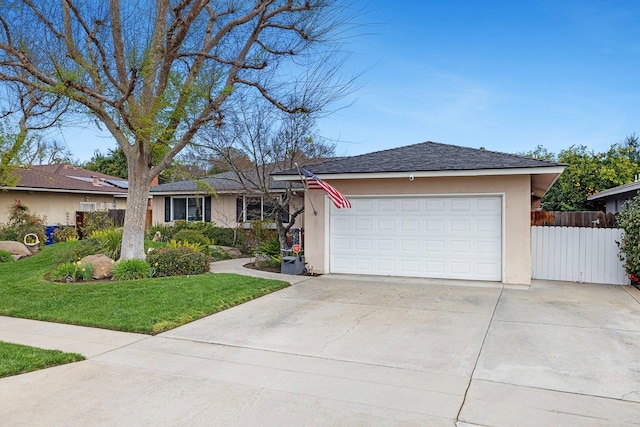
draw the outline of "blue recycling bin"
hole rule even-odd
[[[54,231],[60,228],[60,226],[56,225],[47,225],[45,228],[45,232],[46,238],[45,245],[50,245],[54,243],[54,239],[53,235]]]

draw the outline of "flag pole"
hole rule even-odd
[[[314,216],[317,216],[317,211],[314,206],[309,193],[309,189],[307,183],[306,178],[303,177],[299,166],[297,162],[294,162],[295,165],[301,180],[302,180],[305,189],[305,193],[310,196],[308,198],[310,203],[312,207]]]

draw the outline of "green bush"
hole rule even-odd
[[[32,213],[27,206],[22,204],[20,200],[15,200],[13,204],[9,206],[9,220],[8,224],[4,225],[0,228],[0,240],[10,240],[24,242],[24,237],[28,234],[37,234],[40,245],[44,245],[46,238],[45,218]]]
[[[100,242],[101,252],[110,258],[117,260],[120,256],[122,242],[123,230],[120,228],[109,228],[92,232],[89,238],[98,240]]]
[[[210,257],[202,253],[197,252],[187,247],[182,246],[173,248],[169,247],[154,249],[147,254],[147,261],[152,269],[154,277],[158,277],[202,274],[209,271]]]
[[[118,262],[114,265],[113,272],[113,276],[114,280],[137,280],[151,277],[151,268],[147,261],[138,259],[129,259]]]
[[[71,243],[69,246],[59,250],[57,260],[62,263],[67,262],[76,262],[89,255],[93,255],[99,253],[101,250],[101,243],[96,239],[88,239]]]
[[[113,219],[109,217],[107,211],[92,211],[84,213],[84,223],[82,227],[82,232],[85,237],[90,235],[94,232],[114,228],[115,226]]]
[[[14,260],[11,253],[7,251],[3,250],[0,250],[0,263],[8,262],[12,262]]]
[[[211,227],[205,235],[213,242],[218,245],[231,247],[236,246],[240,246],[244,244],[246,240],[245,233],[243,229],[238,229],[218,227]]]
[[[57,243],[60,242],[64,242],[76,240],[78,239],[78,235],[75,226],[63,226],[58,228],[53,231],[53,241]]]
[[[640,197],[637,196],[633,199],[626,202],[622,210],[616,217],[617,226],[623,230],[621,241],[617,242],[619,249],[619,258],[624,264],[625,270],[629,277],[632,284],[636,286],[640,286]]]
[[[199,231],[190,229],[182,229],[173,236],[173,240],[184,242],[197,243],[205,247],[206,247],[210,244],[210,240]]]
[[[232,256],[226,252],[220,249],[214,247],[214,248],[210,250],[210,255],[213,261],[218,261],[230,259],[232,258]]]
[[[180,241],[172,240],[166,244],[166,248],[167,247],[171,248],[186,247],[196,252],[209,254],[208,247],[204,246],[199,243],[191,243],[187,241]]]
[[[167,225],[163,225],[159,224],[151,227],[146,231],[146,240],[152,241],[156,233],[156,232],[160,232],[161,237],[160,241],[165,242],[171,240],[176,232],[173,226]]]
[[[277,257],[281,255],[281,251],[279,239],[277,235],[270,239],[263,242],[258,248],[258,252],[273,258],[273,257]]]
[[[81,280],[87,281],[92,279],[93,271],[93,265],[89,263],[82,263],[78,262],[65,262],[54,269],[51,273],[51,280],[63,282],[67,281],[71,282]]]

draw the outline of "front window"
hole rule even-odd
[[[257,220],[275,220],[276,206],[271,202],[261,197],[251,196],[239,196],[237,199],[237,222],[247,222]],[[288,223],[288,215],[283,215],[283,221]]]
[[[87,212],[97,211],[96,210],[97,202],[80,202],[80,211]]]
[[[202,221],[204,210],[204,198],[200,197],[196,198],[192,197],[172,197],[172,220]]]

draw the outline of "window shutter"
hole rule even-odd
[[[169,197],[165,197],[165,219],[164,217],[165,222],[170,222],[171,220],[171,198]]]
[[[211,222],[211,196],[209,196],[205,197],[204,217],[204,221],[207,222]]]

